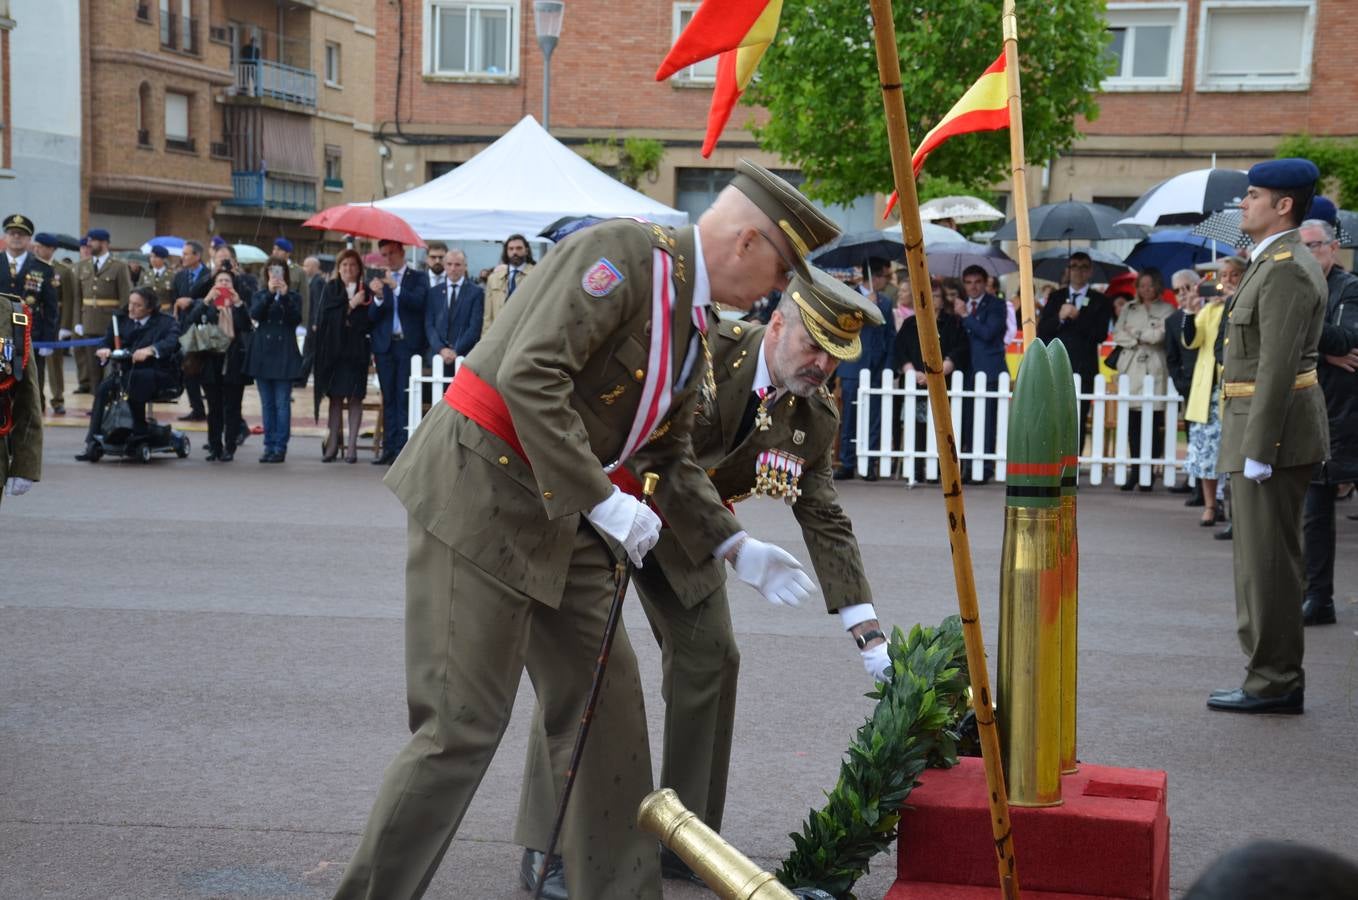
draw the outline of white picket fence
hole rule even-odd
[[[1152,467],[1162,467],[1162,483],[1173,486],[1182,463],[1178,458],[1177,425],[1183,400],[1170,383],[1165,394],[1155,394],[1153,378],[1146,377],[1141,395],[1131,394],[1129,377],[1119,376],[1116,393],[1109,393],[1105,378],[1096,378],[1093,393],[1081,394],[1078,375],[1075,379],[1078,399],[1092,401],[1090,454],[1078,457],[1091,485],[1101,485],[1105,479],[1105,469],[1111,466],[1113,484],[1126,484],[1130,465],[1140,465],[1139,484],[1149,486],[1153,479]],[[938,478],[939,455],[926,388],[911,383],[898,385],[890,371],[883,371],[875,378],[860,378],[857,448],[867,448],[870,429],[869,404],[877,403],[881,406],[880,432],[876,448],[857,450],[857,473],[863,477],[876,464],[879,477],[899,476],[912,484],[916,482],[915,462],[923,461],[926,479]],[[984,373],[976,373],[969,391],[962,372],[953,372],[949,388],[950,412],[964,472],[979,480],[988,461],[994,465],[996,480],[1004,480],[1011,387],[1010,375],[1003,372],[992,386]],[[425,414],[421,402],[425,385],[432,385],[431,397],[437,403],[453,377],[440,357],[435,357],[427,371],[420,356],[412,356],[407,428],[412,436]],[[989,399],[995,399],[997,413],[995,451],[987,454],[983,448]],[[1140,408],[1142,414],[1141,439],[1134,455],[1129,445],[1129,411]],[[970,450],[963,450],[963,405],[974,404],[973,439]],[[1164,403],[1165,434],[1160,448],[1154,446],[1153,412],[1157,403]],[[916,401],[923,401],[928,412],[924,443],[918,443],[915,426]],[[1110,405],[1116,412],[1111,442],[1105,428]],[[901,444],[895,445],[898,430]]]
[[[1183,399],[1170,383],[1166,393],[1156,394],[1153,378],[1146,376],[1141,394],[1132,394],[1129,376],[1119,376],[1116,393],[1109,393],[1105,378],[1095,378],[1093,393],[1081,393],[1078,375],[1074,381],[1079,401],[1092,400],[1089,454],[1078,457],[1091,485],[1103,484],[1106,467],[1111,467],[1114,484],[1126,484],[1129,465],[1140,465],[1139,484],[1149,487],[1153,478],[1151,467],[1162,467],[1162,482],[1172,486],[1182,463],[1178,458],[1177,425]],[[897,384],[892,372],[882,370],[876,378],[860,378],[856,438],[857,473],[864,477],[875,464],[879,477],[899,476],[912,484],[916,482],[916,462],[924,462],[926,479],[938,478],[939,454],[927,388],[913,383]],[[987,462],[993,464],[996,480],[1004,480],[1011,391],[1010,375],[1002,373],[992,386],[984,373],[976,373],[969,391],[962,372],[954,372],[949,386],[950,413],[964,473],[980,480]],[[984,449],[988,399],[997,401],[995,451],[987,454]],[[1139,445],[1134,455],[1129,445],[1129,411],[1139,408],[1142,420]],[[1154,447],[1153,413],[1157,404],[1163,404],[1165,432],[1161,447]],[[876,447],[869,448],[870,423],[869,404],[880,404],[880,431]],[[915,429],[917,401],[924,402],[928,415],[923,446],[919,445]],[[971,450],[963,450],[963,412],[965,404],[973,404]],[[1110,443],[1105,426],[1110,405],[1114,408],[1115,425]],[[894,443],[899,431],[900,447]]]

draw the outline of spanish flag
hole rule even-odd
[[[782,8],[782,0],[704,0],[661,64],[655,75],[656,81],[663,81],[680,69],[719,55],[715,86],[708,117],[707,131],[701,152],[703,157],[709,157],[730,117],[736,103],[752,79],[759,62],[775,37]]]
[[[912,163],[914,175],[918,178],[928,154],[951,137],[961,134],[1002,129],[1010,126],[1005,56],[1002,51],[1000,55],[984,72],[935,127],[928,132],[914,153]],[[886,205],[886,213],[890,213],[897,201],[897,195],[893,192]]]

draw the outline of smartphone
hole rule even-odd
[[[230,295],[229,289],[222,287],[216,287],[214,302],[218,307],[223,307],[227,305]]]
[[[1216,283],[1204,281],[1199,284],[1197,290],[1198,296],[1204,298],[1216,297],[1221,294],[1219,287]]]
[[[287,282],[287,271],[285,266],[275,264],[269,266],[268,270],[270,278],[276,279],[283,282]]]

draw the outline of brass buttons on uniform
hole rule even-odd
[[[554,494],[550,491],[544,491],[543,494],[544,499],[551,500]]]
[[[509,461],[508,457],[501,455],[498,460],[499,464],[504,465],[508,465]]]
[[[706,470],[706,474],[710,477],[714,477],[717,473],[717,469],[715,467],[711,467]]]
[[[635,381],[640,382],[644,381],[645,375],[645,371],[642,369],[638,369],[633,372],[633,377]]]
[[[735,325],[732,330],[733,335],[740,336],[743,332],[743,326]]]
[[[1223,341],[1223,346],[1228,346],[1229,344],[1229,338],[1225,338]]]

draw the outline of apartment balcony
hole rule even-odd
[[[235,81],[229,93],[235,97],[266,98],[299,105],[314,110],[317,105],[317,79],[314,72],[267,60],[257,59],[253,60],[239,60],[235,65]]]
[[[314,212],[316,208],[316,180],[292,178],[254,171],[234,171],[232,175],[233,197],[224,201],[224,206],[245,207],[303,212]]]

